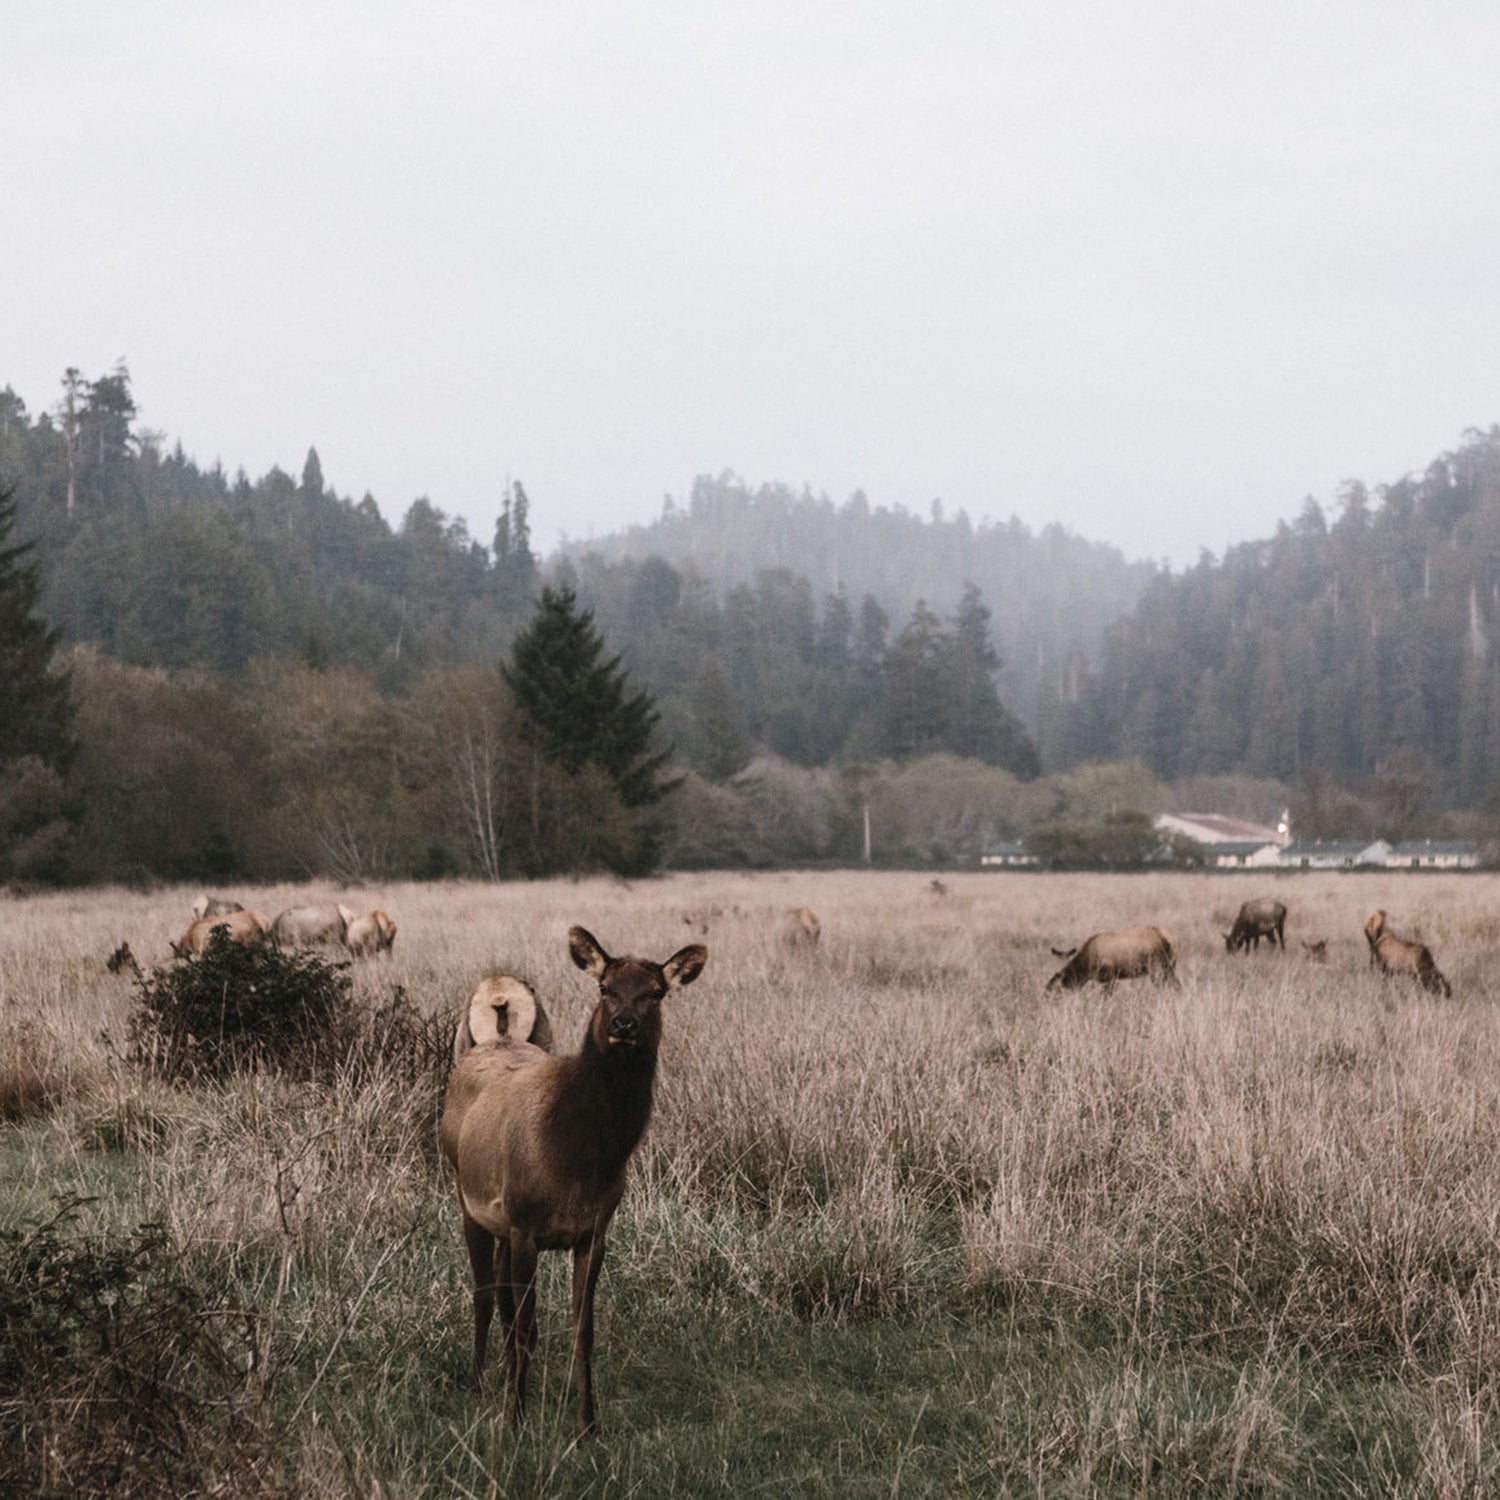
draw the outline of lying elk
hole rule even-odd
[[[1159,927],[1152,926],[1132,930],[1098,933],[1091,936],[1079,947],[1065,950],[1052,948],[1053,955],[1069,960],[1047,983],[1046,990],[1075,988],[1092,981],[1111,986],[1118,980],[1148,976],[1158,983],[1178,984],[1173,946],[1170,936]]]
[[[1371,964],[1386,976],[1398,975],[1415,978],[1424,990],[1451,997],[1451,985],[1438,969],[1429,948],[1421,943],[1405,939],[1386,929],[1386,912],[1377,909],[1365,922],[1365,932],[1369,946]]]
[[[1301,945],[1307,954],[1310,961],[1321,963],[1327,961],[1328,955],[1328,944],[1327,939],[1321,939],[1311,942],[1304,939]]]
[[[627,1164],[648,1123],[662,1025],[660,1002],[670,990],[695,981],[705,965],[708,950],[698,943],[683,948],[661,964],[633,957],[610,957],[584,928],[569,929],[569,951],[574,963],[597,980],[599,996],[578,1054],[559,1058],[510,1037],[468,1050],[450,1076],[440,1128],[441,1149],[456,1169],[464,1233],[474,1280],[474,1377],[481,1382],[489,1328],[498,1298],[509,1366],[512,1423],[523,1421],[527,1372],[536,1337],[535,1282],[539,1250],[573,1251],[573,1331],[580,1436],[593,1431],[596,1419],[592,1380],[593,1306],[609,1222],[624,1190]]]
[[[260,945],[267,940],[270,930],[265,918],[254,911],[242,910],[221,915],[195,919],[180,939],[170,944],[173,952],[179,957],[186,957],[203,952],[208,947],[213,931],[224,928],[231,942],[248,946]]]
[[[1258,949],[1262,937],[1269,939],[1272,949],[1278,945],[1285,952],[1284,927],[1288,908],[1279,900],[1264,898],[1244,902],[1231,928],[1225,935],[1226,950],[1231,953],[1241,950]]]
[[[553,1051],[553,1036],[548,1017],[533,989],[524,981],[512,975],[492,974],[479,981],[456,1027],[453,1048],[453,1062],[455,1067],[473,1047],[498,1043],[504,1037],[520,1042],[529,1042],[547,1052]]]

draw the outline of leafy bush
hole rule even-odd
[[[223,1078],[242,1068],[263,1068],[305,1077],[326,1075],[348,1055],[357,1032],[347,963],[330,963],[308,952],[284,953],[273,948],[232,943],[223,929],[215,929],[205,952],[154,972],[139,982],[139,1001],[130,1023],[131,1056],[159,1076],[171,1081]]]
[[[0,1494],[146,1497],[263,1491],[275,1484],[266,1471],[270,1453],[246,1369],[260,1364],[255,1321],[235,1308],[212,1306],[201,1289],[185,1279],[163,1230],[150,1224],[122,1235],[88,1237],[72,1230],[81,1200],[66,1199],[50,1222],[0,1233]]]

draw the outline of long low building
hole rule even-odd
[[[1385,840],[1317,841],[1291,841],[1285,818],[1276,829],[1217,814],[1167,813],[1155,819],[1155,826],[1162,834],[1189,838],[1202,846],[1215,868],[1278,869],[1471,869],[1479,866],[1478,844],[1468,840],[1415,840],[1393,845]]]

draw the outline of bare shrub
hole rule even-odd
[[[48,1222],[0,1233],[0,1493],[168,1498],[212,1492],[272,1492],[269,1439],[251,1385],[257,1335],[255,1321],[241,1310],[215,1301],[182,1272],[176,1249],[158,1227],[144,1226],[125,1234],[87,1235],[77,1230],[78,1200],[65,1200]]]

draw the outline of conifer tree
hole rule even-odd
[[[0,489],[0,764],[32,755],[57,772],[65,771],[77,749],[72,734],[72,707],[67,676],[51,673],[50,662],[62,632],[49,627],[36,611],[39,589],[39,564],[30,556],[34,544],[9,544],[16,521],[16,501],[13,491]]]
[[[626,808],[641,809],[658,802],[667,789],[658,776],[671,752],[652,750],[659,716],[649,690],[632,691],[618,655],[610,657],[590,611],[581,610],[571,588],[543,588],[535,615],[514,641],[510,661],[501,670],[518,706],[526,715],[544,755],[575,777],[591,764],[609,776]]]

